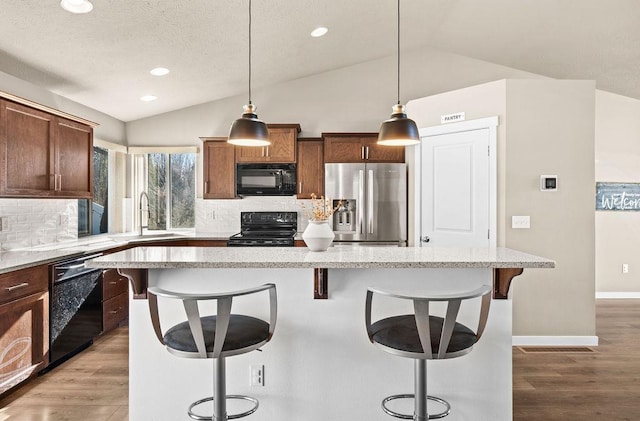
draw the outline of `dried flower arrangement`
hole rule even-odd
[[[306,206],[304,202],[301,202],[301,206],[304,214],[310,221],[327,221],[333,214],[336,210],[342,206],[342,200],[338,201],[335,207],[332,207],[332,200],[323,196],[318,199],[316,193],[311,193],[310,207]]]

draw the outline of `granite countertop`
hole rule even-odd
[[[87,262],[87,266],[103,268],[144,268],[148,269],[165,268],[332,268],[549,268],[555,267],[555,261],[507,248],[426,247],[362,247],[331,247],[325,252],[313,252],[305,248],[284,248],[252,247],[250,251],[243,247],[225,248],[185,247],[137,247],[97,258]]]
[[[97,253],[107,250],[130,245],[142,245],[149,242],[158,241],[193,239],[202,240],[226,240],[236,232],[183,232],[147,232],[141,236],[137,233],[128,233],[106,234],[86,237],[75,240],[49,244],[27,248],[0,252],[0,274],[58,261],[69,257]]]

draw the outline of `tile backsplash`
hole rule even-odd
[[[78,201],[74,199],[0,199],[0,217],[6,219],[7,223],[0,233],[0,250],[9,250],[35,246],[77,239],[78,217]]]
[[[196,199],[196,204],[195,209],[196,215],[196,232],[240,232],[240,213],[244,211],[294,211],[298,213],[298,231],[303,231],[309,221],[304,216],[301,205],[302,200],[298,200],[295,196],[250,196],[242,199],[232,200],[210,200]]]

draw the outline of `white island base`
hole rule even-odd
[[[382,413],[380,401],[390,394],[413,393],[413,360],[394,356],[382,351],[369,342],[365,329],[364,306],[367,286],[419,295],[439,291],[465,291],[492,282],[492,269],[482,268],[465,269],[413,268],[330,269],[329,300],[313,300],[313,268],[251,269],[188,268],[184,269],[149,269],[149,285],[161,285],[166,289],[198,292],[235,290],[270,282],[277,284],[278,302],[278,318],[273,340],[263,347],[263,352],[252,352],[227,359],[227,393],[251,395],[260,401],[259,411],[244,419],[256,421],[388,421],[394,418]],[[456,359],[428,361],[428,392],[449,401],[452,406],[451,414],[444,419],[452,421],[506,421],[512,419],[512,307],[511,300],[492,300],[487,329],[480,341],[468,355]],[[167,352],[154,335],[147,300],[130,300],[130,387],[129,421],[188,421],[187,407],[192,402],[212,394],[212,360],[194,360],[175,357]],[[185,318],[181,303],[160,301],[160,312],[164,330]],[[479,304],[462,308],[462,322],[475,329]],[[250,369],[251,365],[264,365],[264,386],[250,386]],[[395,411],[413,413],[412,400],[392,404]],[[253,303],[236,303],[233,312],[252,312]],[[228,413],[242,412],[245,408],[229,401]]]

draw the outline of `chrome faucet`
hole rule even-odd
[[[148,228],[148,221],[150,217],[149,204],[149,199],[148,194],[144,191],[142,191],[140,195],[139,204],[140,222],[139,235],[142,236],[143,234],[143,230],[144,228]],[[143,213],[146,212],[147,214],[147,226],[143,225]],[[146,197],[147,207],[147,209],[143,209],[143,197]]]

